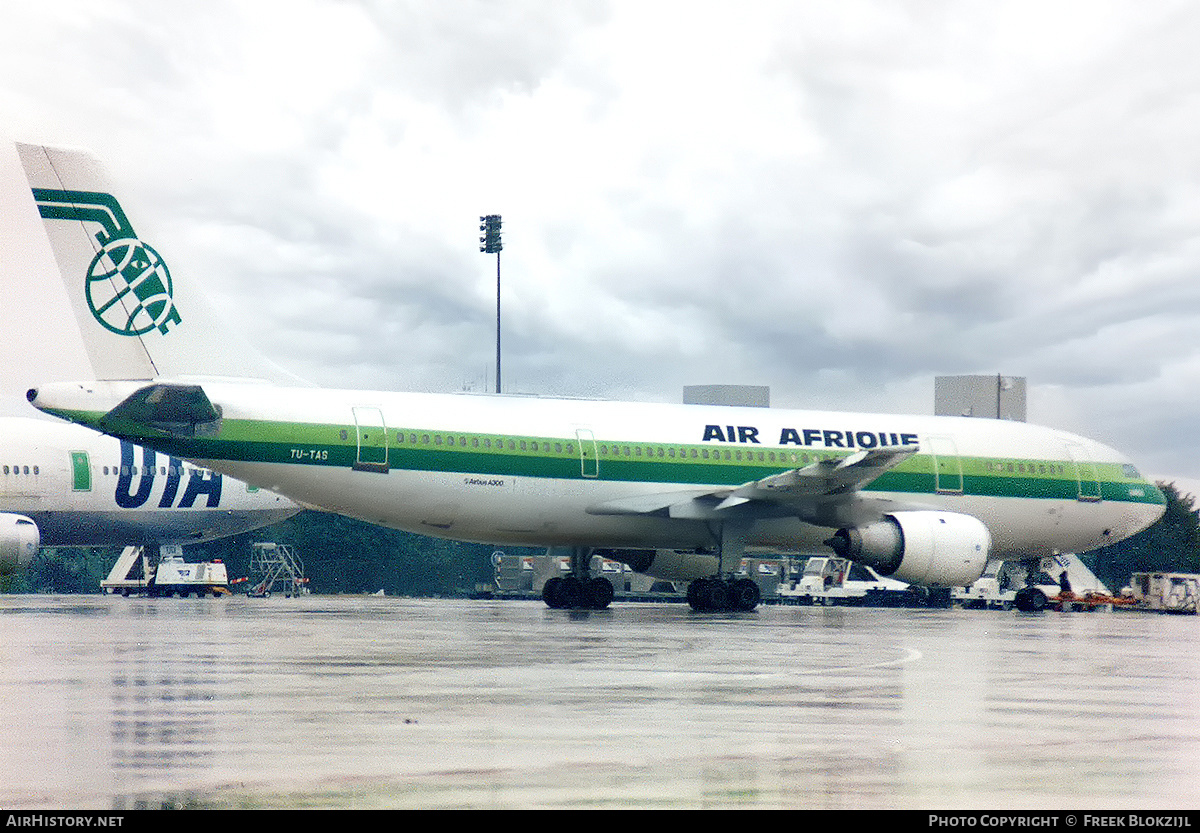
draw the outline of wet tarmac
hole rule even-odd
[[[1043,613],[771,606],[749,614],[694,614],[685,605],[619,604],[599,614],[550,611],[539,602],[422,600],[361,597],[159,600],[92,597],[4,596],[0,598],[0,806],[9,809],[132,809],[144,807],[662,808],[1200,809],[1200,618],[1131,613]]]

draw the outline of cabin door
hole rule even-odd
[[[387,431],[382,412],[379,408],[369,407],[354,407],[353,412],[357,436],[357,450],[356,461],[353,467],[355,470],[385,473],[388,471],[388,452]]]
[[[580,428],[575,430],[579,444],[581,467],[581,475],[585,478],[597,478],[599,465],[597,444],[591,429]]]
[[[1068,443],[1065,448],[1074,470],[1074,475],[1077,481],[1078,489],[1078,499],[1086,501],[1098,501],[1102,498],[1097,468],[1087,449],[1078,444]]]
[[[927,437],[929,444],[929,450],[933,458],[935,482],[935,488],[938,493],[949,494],[961,494],[963,490],[963,476],[961,462],[953,438],[946,436]]]

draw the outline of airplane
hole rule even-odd
[[[304,384],[233,340],[192,284],[171,273],[166,260],[137,233],[96,159],[85,151],[19,144],[19,157],[92,366],[77,382],[50,382],[28,390],[27,400],[41,411],[212,469],[315,506],[380,525],[430,535],[477,542],[571,548],[571,572],[546,583],[542,596],[549,607],[605,609],[613,598],[612,584],[587,572],[592,553],[618,560],[649,576],[688,583],[688,599],[695,611],[750,611],[761,601],[755,583],[735,575],[746,547],[817,551],[823,546],[902,581],[933,587],[967,586],[980,577],[989,559],[1029,559],[1112,544],[1152,524],[1165,511],[1164,495],[1116,450],[1078,435],[1023,423],[985,419],[533,398],[498,395],[426,394],[320,389]],[[27,313],[38,315],[37,299],[30,298]]]
[[[42,546],[61,547],[106,546],[156,546],[204,542],[273,524],[297,513],[301,508],[286,498],[236,482],[173,457],[161,458],[157,452],[62,422],[22,417],[0,417],[0,574],[8,575],[27,564]]]

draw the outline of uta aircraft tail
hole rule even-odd
[[[195,287],[172,272],[164,258],[136,230],[97,159],[83,151],[17,143],[17,148],[97,380],[245,378],[296,385],[299,381],[248,348],[227,329]]]

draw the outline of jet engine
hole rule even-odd
[[[28,563],[38,552],[40,545],[40,535],[37,525],[29,517],[8,513],[0,513],[0,576],[10,576],[20,567]]]
[[[870,566],[881,574],[914,584],[937,587],[967,586],[981,577],[990,549],[990,535],[984,524],[974,517],[958,513],[935,511],[898,511],[866,525],[841,529],[826,543],[841,557]]]
[[[596,551],[595,554],[624,563],[636,572],[667,581],[690,581],[715,575],[718,568],[718,561],[715,555],[669,550],[617,550],[613,551]]]

